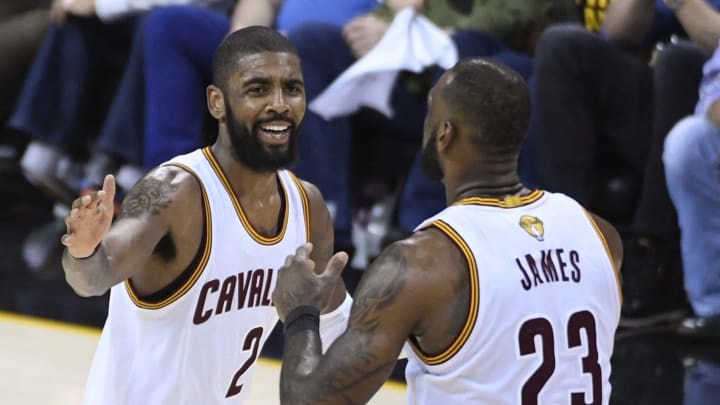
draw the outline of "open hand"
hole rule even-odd
[[[355,57],[360,58],[364,56],[378,44],[389,27],[389,22],[373,15],[363,15],[355,18],[345,25],[343,29],[343,36],[346,42],[350,47]]]
[[[70,254],[76,258],[84,258],[93,254],[95,250],[109,230],[112,222],[114,205],[115,187],[115,179],[111,174],[105,177],[102,190],[93,193],[79,198],[74,201],[70,212],[65,220],[67,232],[61,239],[61,243],[66,246]]]
[[[285,320],[286,315],[299,306],[306,305],[321,309],[326,306],[333,292],[342,271],[348,260],[347,254],[343,252],[336,253],[329,261],[324,271],[320,275],[314,272],[315,264],[309,257],[313,247],[311,243],[306,243],[298,248],[295,254],[288,256],[283,267],[278,271],[279,277],[272,298],[278,312],[281,321]]]

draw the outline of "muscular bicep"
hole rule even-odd
[[[102,247],[107,256],[113,270],[112,281],[113,285],[135,276],[144,269],[144,265],[151,256],[154,248],[167,230],[167,223],[160,217],[152,217],[147,219],[131,218],[118,220],[112,227],[102,243]]]
[[[392,371],[406,339],[412,331],[422,310],[410,271],[401,247],[391,246],[370,268],[357,288],[347,330],[333,343],[311,377],[314,381],[306,385],[312,392],[306,392],[309,403],[365,403],[382,385]]]

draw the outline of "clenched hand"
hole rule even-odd
[[[333,292],[342,271],[348,260],[347,254],[343,252],[336,253],[329,261],[324,271],[320,275],[314,272],[315,264],[309,257],[313,247],[311,243],[306,243],[298,248],[295,254],[288,256],[283,267],[278,272],[279,274],[277,284],[272,296],[273,302],[279,314],[280,320],[284,322],[286,315],[299,306],[306,305],[321,309],[326,306]]]

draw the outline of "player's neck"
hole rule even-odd
[[[475,184],[467,184],[453,192],[446,194],[448,205],[463,199],[472,197],[491,198],[497,198],[501,199],[508,196],[515,195],[523,195],[529,193],[530,190],[526,188],[519,182],[508,184],[489,185]]]
[[[445,180],[446,192],[446,197],[448,205],[462,199],[471,197],[496,198],[502,198],[512,195],[523,195],[530,191],[524,187],[520,181],[516,171],[501,170],[496,172],[486,171],[478,172],[474,170],[473,173],[469,173],[454,179],[450,178]]]
[[[277,172],[258,172],[248,167],[237,160],[232,154],[229,147],[216,143],[211,149],[220,166],[227,177],[232,187],[234,192],[238,198],[250,197],[251,198],[264,199],[277,193]]]

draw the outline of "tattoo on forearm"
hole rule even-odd
[[[350,391],[375,378],[389,374],[394,366],[395,361],[384,364],[368,366],[376,361],[376,357],[368,348],[373,334],[359,334],[360,338],[350,343],[349,349],[355,356],[361,358],[360,362],[346,357],[342,358],[334,357],[331,363],[333,368],[320,376],[313,383],[305,384],[299,381],[290,382],[293,379],[283,379],[284,383],[281,387],[284,398],[292,398],[292,404],[343,404],[352,405],[361,403],[351,398]],[[295,354],[284,358],[284,364],[299,364],[302,360],[302,353],[306,343],[303,339],[292,339],[286,342],[286,352]]]
[[[177,190],[178,186],[169,182],[153,178],[146,178],[131,191],[124,200],[120,216],[120,218],[136,218],[147,213],[154,215],[158,214],[160,210],[168,207],[172,201],[171,194]]]

